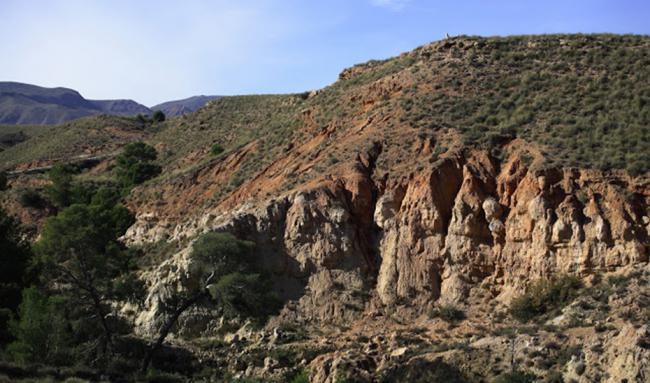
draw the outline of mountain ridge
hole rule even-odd
[[[31,125],[54,125],[63,123],[77,118],[100,114],[110,114],[124,116],[133,116],[139,114],[151,114],[151,109],[132,100],[125,99],[117,100],[95,100],[85,99],[78,91],[64,87],[46,88],[35,85],[13,82],[0,82],[0,124]]]
[[[184,99],[168,101],[154,106],[150,108],[130,99],[98,100],[86,99],[76,90],[64,87],[56,87],[50,88],[18,82],[5,81],[0,83],[0,124],[13,125],[58,125],[78,118],[102,114],[121,116],[135,116],[139,114],[150,115],[157,110],[161,110],[167,117],[174,117],[193,112],[202,107],[209,101],[219,98],[221,96],[194,96]]]
[[[161,110],[168,117],[173,117],[193,112],[197,110],[213,100],[223,97],[215,95],[210,96],[202,95],[198,95],[182,99],[169,101],[158,104],[151,107],[151,110]]]

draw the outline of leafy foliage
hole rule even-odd
[[[3,316],[5,324],[10,317],[15,313],[21,298],[21,291],[26,285],[28,281],[28,270],[31,254],[29,245],[24,239],[21,228],[18,221],[10,216],[2,209],[0,209],[0,308],[5,309]],[[0,330],[0,343],[5,343],[10,337],[4,326]]]
[[[291,380],[291,383],[309,383],[309,375],[308,371],[304,370],[300,370]]]
[[[47,219],[41,233],[40,238],[33,246],[34,254],[33,261],[34,270],[38,272],[39,289],[24,289],[18,319],[12,322],[12,333],[16,338],[9,350],[16,360],[23,362],[39,361],[50,364],[68,364],[72,361],[88,365],[109,361],[113,335],[122,333],[128,329],[113,312],[115,301],[127,301],[139,303],[144,293],[144,286],[132,271],[134,266],[132,250],[124,248],[118,239],[134,221],[133,216],[121,203],[121,190],[108,183],[100,187],[78,182],[75,178],[75,169],[69,166],[60,165],[54,167],[50,175],[52,183],[47,192],[60,208],[58,214]],[[7,267],[6,271],[21,276],[25,274]],[[22,267],[20,262],[12,259],[12,263],[17,269]],[[7,256],[18,257],[9,250]],[[25,279],[18,287],[25,286]],[[4,237],[17,237],[13,234]],[[8,282],[15,281],[7,277]]]
[[[168,317],[166,322],[161,328],[157,340],[151,347],[142,364],[141,371],[146,373],[154,354],[160,347],[182,313],[194,305],[209,297],[219,304],[225,315],[251,317],[260,321],[279,308],[279,302],[272,293],[271,285],[269,279],[258,273],[252,262],[251,253],[253,246],[251,242],[240,240],[228,233],[222,233],[210,232],[203,235],[197,239],[193,245],[191,256],[197,265],[194,278],[200,280],[187,292],[172,295],[163,305],[168,311]]]
[[[235,272],[226,275],[219,279],[214,285],[210,286],[209,290],[213,299],[220,304],[226,315],[232,316],[237,315],[254,318],[265,318],[275,312],[280,306],[276,297],[270,293],[272,286],[269,279],[265,276],[258,273],[243,274],[239,272]]]
[[[152,163],[157,157],[157,152],[153,147],[142,142],[135,142],[125,146],[122,153],[117,158],[117,173],[118,179],[123,186],[128,188],[142,183],[147,180],[156,176],[161,173],[161,167]]]
[[[43,229],[40,241],[35,245],[35,249],[40,256],[42,261],[64,263],[77,258],[82,259],[87,267],[92,265],[99,266],[104,262],[103,255],[110,250],[111,246],[115,246],[115,238],[123,233],[134,220],[127,209],[120,205],[109,207],[99,204],[84,205],[79,203],[62,210],[57,216],[48,219]]]
[[[439,359],[432,361],[421,359],[417,359],[407,364],[397,367],[388,373],[381,381],[385,383],[396,382],[431,383],[464,383],[469,381],[459,369]]]
[[[14,359],[20,362],[35,362],[55,364],[63,364],[66,360],[69,349],[71,338],[65,327],[65,319],[62,315],[63,311],[60,306],[64,303],[61,299],[45,296],[35,288],[31,287],[23,291],[23,298],[19,308],[20,320],[11,323],[11,331],[17,340],[9,345],[8,352]]]
[[[49,175],[51,185],[46,189],[46,193],[53,204],[59,208],[63,208],[70,205],[71,193],[73,177],[72,169],[68,166],[61,164],[57,164],[50,170]]]
[[[465,319],[465,312],[453,305],[448,304],[433,309],[428,313],[430,318],[440,318],[447,322],[453,323],[461,321]]]
[[[514,370],[516,371],[509,372],[502,374],[495,379],[493,383],[532,383],[537,381],[537,377],[533,374],[518,370]]]
[[[544,279],[535,281],[529,286],[524,294],[516,298],[511,302],[510,311],[512,317],[522,322],[527,322],[539,316],[563,306],[572,300],[575,296],[577,290],[580,286],[580,281],[576,277],[568,276],[561,276],[550,280]]]
[[[254,244],[251,242],[239,240],[230,233],[212,232],[203,235],[196,240],[192,247],[192,257],[203,261],[206,265],[210,265],[211,270],[215,272],[214,280],[218,280],[222,277],[232,273],[244,271],[251,262],[252,251]]]
[[[224,149],[220,144],[216,143],[211,147],[211,151],[210,151],[213,156],[217,156],[224,152]]]
[[[130,253],[124,250],[117,240],[133,222],[133,217],[127,209],[119,204],[114,204],[107,190],[97,194],[91,204],[74,204],[64,209],[57,215],[48,219],[42,231],[41,238],[34,246],[38,263],[43,271],[42,277],[44,284],[68,301],[71,318],[80,318],[75,322],[76,332],[87,336],[80,336],[80,341],[103,334],[101,348],[105,351],[115,330],[113,325],[109,322],[108,313],[112,310],[107,301],[137,295],[138,288],[133,282],[125,280],[132,265]],[[95,318],[90,321],[83,318]]]
[[[240,240],[229,233],[219,233],[213,232],[204,234],[194,243],[192,251],[192,257],[209,266],[203,273],[212,275],[212,282],[208,287],[211,296],[228,315],[239,315],[247,317],[264,318],[278,309],[279,303],[276,297],[271,293],[271,281],[254,266],[252,256],[253,243]]]
[[[93,186],[80,182],[74,182],[74,176],[79,170],[68,164],[55,164],[48,174],[51,184],[45,188],[45,193],[52,205],[60,209],[64,208],[75,203],[88,203],[94,192]]]
[[[38,191],[33,189],[26,189],[20,192],[19,198],[19,202],[23,207],[30,208],[41,209],[45,207],[47,203],[46,201]]]
[[[165,121],[166,117],[164,113],[165,112],[159,111],[161,110],[157,110],[153,113],[152,117],[152,121],[155,122],[161,122]]]
[[[21,277],[26,269],[29,262],[30,253],[29,244],[25,239],[18,220],[8,215],[4,210],[0,208],[0,286],[6,287],[15,281],[17,282]],[[13,301],[3,294],[0,299],[1,302],[5,303]]]

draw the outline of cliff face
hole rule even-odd
[[[561,338],[551,332],[505,337],[497,333],[500,312],[531,280],[563,274],[577,275],[590,286],[601,274],[648,270],[650,223],[648,208],[650,196],[647,180],[592,170],[558,169],[533,170],[514,146],[510,156],[499,162],[482,150],[448,153],[427,167],[398,178],[377,174],[375,167],[381,156],[381,147],[373,146],[335,176],[329,176],[266,201],[245,203],[233,209],[216,208],[175,226],[155,224],[155,214],[144,213],[126,236],[133,243],[161,237],[179,241],[209,230],[227,231],[257,243],[257,260],[273,273],[276,288],[286,303],[281,313],[268,324],[273,334],[288,323],[328,334],[306,342],[269,341],[265,334],[237,333],[245,343],[232,341],[238,356],[222,356],[231,370],[246,376],[276,377],[287,370],[273,358],[258,368],[255,361],[241,362],[266,347],[315,348],[323,351],[307,365],[313,382],[333,383],[343,373],[366,382],[413,369],[413,377],[441,362],[471,372],[470,382],[509,370],[508,354],[528,363],[542,376],[548,372],[539,358],[552,360],[557,352],[548,347],[582,351],[560,366],[563,375],[584,383],[603,376],[609,383],[626,379],[641,382],[650,372],[649,330],[619,323],[616,315],[627,316],[646,300],[642,279],[623,296],[610,297],[607,308],[599,308],[596,298],[585,297],[570,306],[548,326],[568,326]],[[168,295],[192,286],[195,267],[189,255],[190,245],[143,276],[149,285],[147,304],[136,320],[140,334],[152,334],[160,323],[159,303]],[[219,335],[225,327],[214,307],[199,307],[184,315],[176,335],[189,339]],[[421,319],[431,307],[446,304],[464,308],[469,322],[455,329],[434,321],[433,327]],[[465,348],[437,351],[448,340],[469,339]],[[327,329],[352,327],[345,335]],[[582,328],[570,328],[579,319]],[[606,325],[609,330],[592,330]],[[595,308],[585,313],[583,307]]]
[[[521,287],[521,282],[560,273],[590,274],[647,261],[648,253],[647,199],[640,193],[646,188],[628,184],[629,180],[607,179],[596,172],[558,171],[529,172],[516,156],[509,159],[499,171],[485,154],[478,153],[465,160],[448,161],[404,185],[400,185],[382,197],[375,215],[378,225],[384,229],[379,251],[382,261],[378,281],[378,290],[384,303],[391,303],[396,299],[422,296],[458,302],[466,297],[470,286],[488,282],[497,288],[496,292],[505,293],[512,287]],[[629,188],[616,187],[625,183]],[[386,215],[384,205],[390,206]]]
[[[650,375],[650,332],[641,323],[648,315],[648,258],[650,254],[650,182],[647,171],[647,130],[633,128],[645,124],[642,104],[614,94],[646,93],[647,79],[631,83],[625,70],[613,70],[608,60],[628,59],[617,67],[638,67],[650,45],[646,39],[577,36],[572,38],[456,39],[431,44],[384,62],[372,62],[344,71],[336,84],[308,95],[231,100],[225,97],[207,105],[185,123],[168,128],[152,140],[162,152],[179,148],[166,165],[170,175],[138,188],[128,202],[138,218],[124,238],[127,244],[178,243],[182,249],[141,274],[148,292],[145,308],[133,314],[139,334],[152,334],[159,326],[166,297],[195,286],[201,267],[191,257],[192,240],[205,231],[227,231],[256,243],[257,260],[271,275],[285,307],[260,333],[244,327],[222,339],[231,345],[226,353],[208,349],[235,374],[277,379],[297,364],[309,370],[312,382],[336,382],[341,374],[360,381],[405,381],[451,365],[450,376],[465,376],[468,381],[485,381],[512,368],[515,360],[541,376],[548,376],[551,366],[565,378],[580,381],[642,381]],[[526,329],[509,318],[508,305],[531,281],[563,274],[575,275],[587,286],[581,297],[545,323],[543,328]],[[175,335],[187,340],[217,336],[229,331],[216,307],[200,306],[182,315]],[[459,326],[428,317],[430,311],[449,305],[462,309],[466,318]],[[260,364],[259,350],[280,350],[317,350],[296,355],[293,366],[269,355]],[[633,275],[627,288],[609,292],[605,275]],[[230,148],[221,157],[204,159],[213,141]],[[287,328],[303,328],[304,335],[282,333]],[[598,98],[604,105],[586,102]],[[627,138],[638,135],[636,145]]]
[[[605,175],[598,171],[564,169],[530,170],[515,152],[500,166],[484,151],[449,154],[430,166],[399,179],[373,177],[373,168],[381,149],[375,148],[351,165],[343,175],[326,179],[309,186],[257,204],[245,205],[227,213],[208,212],[173,227],[164,228],[152,223],[152,214],[145,212],[127,234],[126,240],[136,243],[163,235],[178,239],[211,230],[228,231],[257,242],[260,262],[273,272],[285,299],[299,299],[293,317],[343,322],[380,306],[408,305],[420,312],[434,301],[461,303],[469,296],[471,289],[479,287],[506,302],[530,280],[561,274],[573,274],[583,277],[647,262],[650,225],[648,214],[649,188],[645,182],[625,175]],[[365,294],[365,299],[358,299],[358,291]]]
[[[256,100],[255,110],[239,110],[252,120],[266,104],[296,118],[286,120],[295,130],[274,147],[266,145],[273,133],[252,140],[211,161],[201,161],[201,152],[194,150],[168,165],[179,173],[138,189],[130,202],[138,220],[125,236],[126,243],[139,244],[167,241],[184,243],[209,230],[229,231],[258,243],[259,261],[274,274],[280,294],[288,303],[283,315],[294,320],[314,319],[341,323],[390,308],[406,306],[412,314],[423,313],[431,304],[464,303],[476,288],[505,305],[532,280],[568,273],[585,278],[648,262],[650,188],[647,173],[636,177],[626,172],[565,166],[550,158],[554,149],[540,142],[548,128],[535,119],[559,118],[544,108],[520,121],[521,139],[483,125],[486,143],[477,146],[474,130],[450,129],[446,124],[467,122],[453,110],[475,98],[480,102],[490,95],[485,82],[531,76],[526,60],[569,81],[600,82],[600,62],[591,62],[595,72],[566,72],[549,52],[565,52],[568,46],[559,39],[533,38],[529,41],[453,40],[431,44],[386,62],[373,62],[346,70],[338,83],[310,95],[303,101],[287,98],[274,101]],[[491,67],[493,50],[502,45],[521,53],[505,74]],[[588,53],[604,51],[599,39],[576,37],[574,42]],[[196,119],[204,122],[212,114],[231,106],[223,99],[201,110]],[[585,64],[578,58],[566,61],[577,70]],[[426,110],[428,101],[445,109]],[[196,134],[206,131],[203,122],[199,123]],[[551,91],[540,88],[536,99]],[[195,135],[191,124],[183,134]],[[568,143],[582,152],[582,143]],[[249,178],[233,184],[244,173]]]

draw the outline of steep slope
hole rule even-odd
[[[186,187],[202,192],[212,187],[223,189],[223,178],[218,183],[208,176],[235,157],[248,165],[243,185],[222,203],[226,209],[246,199],[260,200],[309,181],[341,174],[368,147],[379,145],[383,150],[376,164],[375,173],[392,178],[407,176],[433,163],[443,153],[474,148],[486,150],[499,168],[505,162],[512,142],[530,146],[521,151],[522,160],[528,167],[534,160],[534,170],[568,167],[611,169],[627,168],[634,174],[647,174],[650,165],[647,98],[649,67],[644,65],[649,49],[649,39],[635,36],[582,36],[578,35],[510,38],[460,38],[432,44],[383,62],[374,61],[343,71],[340,81],[307,97],[287,96],[274,104],[257,103],[257,98],[224,98],[206,107],[191,118],[170,123],[152,142],[158,144],[169,169],[185,169],[192,181]],[[182,204],[186,189],[172,190],[162,200],[178,206],[184,217],[220,200],[210,199]],[[209,149],[216,142],[230,149],[218,159],[210,158]],[[223,171],[226,183],[231,176],[237,185],[243,175],[235,168],[226,167]],[[160,206],[163,216],[177,211]],[[156,184],[152,189],[166,189],[173,186]],[[637,82],[627,74],[635,67]],[[280,102],[288,113],[277,113]],[[534,86],[528,79],[540,76]],[[281,125],[284,131],[271,127]],[[269,140],[275,134],[279,140]]]
[[[152,113],[149,109],[131,100],[88,100],[84,98],[76,91],[65,88],[45,88],[32,85],[13,82],[0,82],[0,124],[33,125],[46,125],[59,124],[81,117],[99,114],[108,114],[126,116],[133,116],[140,113],[147,114]]]
[[[476,336],[478,349],[503,341],[469,328],[486,327],[497,333],[517,322],[492,323],[531,280],[565,274],[580,276],[589,286],[613,271],[648,269],[650,182],[648,174],[648,69],[649,38],[633,36],[528,36],[511,38],[456,38],[427,45],[393,59],[356,66],[343,72],[338,83],[307,96],[287,96],[282,103],[289,111],[281,143],[272,140],[274,129],[262,135],[246,134],[251,125],[256,133],[283,115],[270,105],[248,103],[231,112],[214,103],[181,124],[169,127],[151,140],[172,153],[165,161],[174,172],[135,191],[131,205],[138,215],[125,240],[134,244],[173,242],[183,249],[143,275],[150,285],[147,309],[135,319],[143,333],[149,332],[170,284],[180,289],[193,278],[186,245],[200,233],[212,230],[233,232],[258,244],[259,261],[275,274],[276,289],[288,303],[277,322],[299,327],[350,326],[352,339],[387,336],[398,319],[425,327],[435,345],[437,323],[422,318],[430,308],[450,303],[466,312],[468,326],[451,337]],[[399,342],[374,357],[333,352],[311,362],[315,381],[332,382],[341,370],[354,370],[357,378],[376,376],[393,368],[386,355],[404,361]],[[193,330],[180,331],[184,337],[209,336],[214,320],[200,310],[184,318]],[[581,363],[589,363],[583,382],[605,373],[622,379],[627,373],[589,357]],[[489,379],[500,371],[481,371],[482,362],[461,361],[478,355],[466,353],[460,360],[448,353],[443,360],[463,363],[476,379]],[[216,141],[228,149],[219,158],[209,158],[209,149]],[[625,350],[640,362],[648,352],[641,345]],[[649,374],[648,363],[634,362],[635,372]],[[566,360],[556,367],[574,377]],[[188,142],[173,148],[182,134]],[[544,376],[549,369],[537,368],[533,371]]]
[[[199,95],[180,100],[169,101],[151,107],[151,110],[161,110],[168,117],[174,117],[193,112],[204,106],[210,101],[220,98],[222,96],[211,96]]]

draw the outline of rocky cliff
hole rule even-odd
[[[434,301],[463,302],[473,287],[489,286],[492,294],[508,299],[529,280],[565,273],[585,277],[648,261],[648,236],[650,232],[648,213],[648,180],[634,179],[624,174],[606,175],[594,170],[550,169],[534,171],[522,162],[521,156],[515,153],[500,166],[484,151],[474,151],[444,155],[432,165],[395,180],[384,177],[377,181],[373,176],[373,168],[380,149],[366,154],[368,163],[359,159],[349,172],[256,204],[244,205],[233,211],[209,211],[173,227],[155,222],[155,213],[144,211],[125,238],[132,243],[168,238],[174,240],[193,237],[208,230],[228,231],[259,243],[260,259],[280,278],[290,278],[307,283],[307,290],[317,296],[330,291],[335,275],[354,274],[360,289],[376,296],[382,305],[391,305],[401,302],[422,308]],[[320,313],[305,312],[305,316],[316,316],[323,320],[346,320],[346,315],[332,315],[332,311],[325,309]]]
[[[308,371],[313,382],[363,381],[487,381],[517,366],[541,377],[580,381],[643,382],[650,378],[649,296],[650,196],[648,121],[648,38],[636,36],[586,36],[578,35],[482,39],[462,37],[436,42],[386,61],[372,61],[343,71],[338,82],[319,91],[297,95],[218,98],[192,115],[169,122],[146,138],[160,152],[163,175],[133,190],[127,201],[137,220],[122,240],[149,253],[161,248],[159,258],[139,273],[148,290],[144,308],[124,307],[123,314],[132,320],[140,336],[152,337],[164,320],[163,305],[168,298],[195,285],[202,267],[191,256],[191,246],[199,233],[224,230],[255,243],[256,261],[270,272],[284,309],[261,330],[222,318],[218,307],[198,306],[183,314],[171,340],[236,375],[280,380],[302,368]],[[533,280],[572,275],[583,284],[577,298],[543,322],[523,326],[507,314],[513,298],[522,295]],[[209,155],[214,143],[226,148],[223,154]],[[448,320],[435,313],[451,309]],[[204,346],[218,338],[219,346]]]
[[[132,242],[163,238],[178,240],[211,230],[231,232],[257,243],[259,261],[274,274],[277,289],[287,303],[276,323],[291,323],[306,326],[345,325],[387,321],[388,313],[398,310],[400,316],[414,323],[433,306],[452,304],[474,312],[470,302],[479,301],[507,305],[514,295],[521,294],[529,281],[561,274],[577,275],[587,281],[606,273],[622,270],[647,269],[650,222],[648,215],[649,188],[646,180],[632,178],[625,174],[606,174],[592,170],[560,169],[533,170],[516,150],[500,164],[483,150],[446,154],[429,166],[401,178],[377,177],[374,173],[374,165],[381,153],[380,147],[373,147],[338,177],[331,176],[313,184],[256,204],[245,204],[234,210],[206,212],[177,226],[162,228],[156,224],[152,213],[145,211],[126,236]],[[187,247],[150,273],[149,307],[137,318],[145,334],[152,328],[161,291],[170,286],[182,290],[184,281],[192,281],[192,268]],[[218,333],[219,326],[204,312],[194,312],[183,319],[194,328],[186,336],[205,336]],[[322,370],[314,381],[333,381],[332,374]],[[640,360],[630,363],[647,375],[649,366]],[[637,359],[647,353],[642,348],[625,351]],[[400,350],[397,344],[383,351],[385,356]],[[620,353],[612,350],[610,359],[622,363]],[[482,342],[498,342],[493,347],[503,347],[506,354],[508,345],[493,339]],[[348,355],[348,362],[358,362],[362,355]],[[321,369],[333,360],[312,362]],[[382,329],[373,329],[368,333],[381,334]],[[490,321],[486,318],[473,318],[478,322]],[[622,337],[607,342],[622,342]]]

